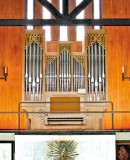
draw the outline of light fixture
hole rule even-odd
[[[0,76],[0,79],[4,79],[6,81],[7,80],[8,68],[9,67],[2,67],[3,73],[2,71],[3,74],[1,78]]]
[[[125,69],[123,65],[122,67],[122,80],[125,81],[123,80],[128,79],[130,82],[130,77],[125,77]]]

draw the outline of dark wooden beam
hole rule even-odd
[[[29,25],[36,26],[77,26],[81,25],[88,26],[130,26],[130,19],[125,19],[126,18],[122,19],[80,19],[70,20],[50,19],[35,19],[31,20],[23,19],[0,19],[0,26],[25,26]]]
[[[52,15],[57,19],[63,19],[63,15],[49,2],[46,0],[37,0],[48,10],[49,10]]]
[[[84,9],[94,0],[83,0],[77,7],[76,6],[72,12],[70,12],[69,17],[69,19],[73,19]]]
[[[63,11],[63,15],[66,16],[68,15],[68,0],[61,0],[63,1],[62,5],[63,3],[62,7]]]

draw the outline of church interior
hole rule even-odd
[[[11,158],[7,157],[4,151],[0,153],[0,157],[6,160],[20,159],[19,155],[21,155],[21,160],[40,160],[47,159],[46,155],[40,158],[41,154],[35,153],[35,158],[32,153],[27,153],[23,150],[24,156],[20,154],[20,150],[16,149],[20,144],[24,145],[24,141],[28,141],[31,136],[40,136],[44,143],[43,148],[46,148],[45,140],[49,139],[48,137],[61,135],[68,136],[76,136],[76,140],[81,142],[77,149],[74,153],[76,158],[72,157],[69,159],[85,160],[85,156],[84,148],[90,148],[82,143],[82,137],[86,139],[91,139],[89,136],[101,136],[104,141],[104,145],[108,145],[104,136],[108,136],[107,139],[111,138],[110,142],[113,147],[113,151],[112,157],[107,156],[105,157],[100,153],[103,160],[112,159],[122,160],[119,154],[123,149],[125,153],[121,156],[126,156],[126,160],[130,159],[130,62],[130,56],[129,52],[130,42],[130,1],[128,0],[73,0],[7,0],[5,1],[0,1],[0,95],[0,148],[2,144],[11,144]],[[53,148],[51,152],[48,159],[54,160],[56,159],[53,153]],[[67,160],[66,155],[62,155],[59,160]],[[65,146],[68,141],[64,139],[61,143]],[[93,160],[97,157],[87,157]],[[76,152],[82,153],[80,155],[75,153]],[[24,146],[28,147],[27,142]]]

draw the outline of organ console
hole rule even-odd
[[[24,47],[24,71],[23,75],[24,79],[23,86],[23,101],[38,102],[42,101],[47,102],[42,105],[36,104],[26,105],[22,106],[27,113],[27,129],[103,129],[103,114],[101,113],[96,114],[94,113],[91,114],[86,112],[93,111],[91,112],[97,111],[101,112],[105,110],[107,106],[99,105],[89,105],[82,102],[89,101],[99,101],[106,100],[106,66],[105,62],[106,50],[106,45],[105,34],[104,30],[93,30],[89,31],[86,35],[86,40],[85,45],[81,42],[45,42],[45,34],[43,30],[25,30]],[[36,114],[32,114],[28,112],[39,112]],[[63,103],[57,103],[59,102],[65,102]],[[65,103],[68,102],[69,104]]]

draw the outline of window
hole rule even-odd
[[[95,19],[99,19],[100,17],[100,0],[94,0],[93,3],[93,18]],[[94,26],[94,29],[100,29],[100,26]]]
[[[60,41],[67,41],[68,39],[68,37],[67,26],[60,26]],[[62,0],[60,0],[60,11],[62,14]]]
[[[84,41],[84,35],[85,31],[84,30],[84,26],[77,26],[76,29],[76,40],[79,41]],[[78,14],[76,18],[79,19],[83,19],[84,17],[84,10],[79,14]],[[76,0],[76,6],[82,2],[82,0]]]
[[[34,0],[27,0],[27,19],[33,19],[34,17]],[[27,26],[27,29],[30,30],[34,28],[33,26]]]
[[[43,28],[45,31],[45,37],[46,41],[51,41],[51,27],[49,26],[44,26]],[[43,8],[43,17],[42,15],[43,19],[51,19],[51,14],[44,6]],[[51,0],[48,0],[48,2],[51,2]]]

